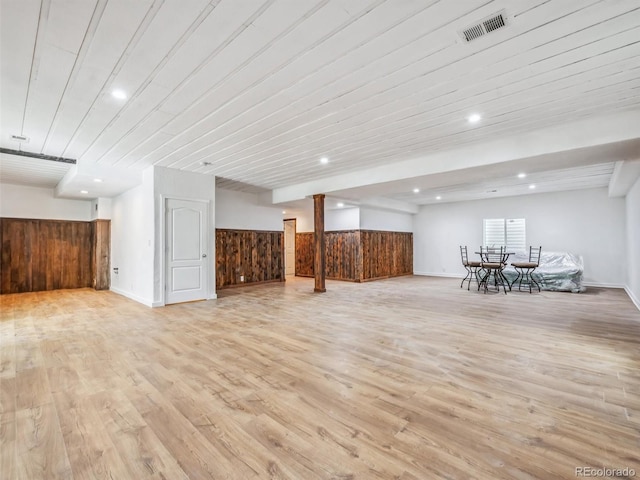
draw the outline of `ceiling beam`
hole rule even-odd
[[[636,110],[606,116],[591,118],[559,126],[555,126],[508,138],[500,139],[489,142],[441,152],[342,175],[338,175],[280,188],[273,190],[273,203],[280,203],[299,199],[321,192],[330,193],[342,190],[425,176],[477,167],[483,167],[522,159],[634,139],[638,138],[637,126],[640,122],[640,111]]]

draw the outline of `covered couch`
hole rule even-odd
[[[535,279],[539,284],[542,290],[557,291],[569,291],[575,293],[585,292],[586,288],[582,283],[583,272],[584,268],[582,256],[565,252],[546,252],[543,250],[541,256],[539,267],[534,271],[533,275]],[[516,279],[517,273],[511,263],[528,261],[528,252],[519,252],[509,257],[507,267],[502,271],[511,285]],[[517,282],[512,288],[518,288]]]

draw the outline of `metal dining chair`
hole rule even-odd
[[[514,262],[510,264],[514,267],[518,274],[512,285],[518,282],[518,290],[520,291],[523,283],[529,286],[530,293],[532,293],[532,285],[536,286],[539,292],[542,290],[539,284],[532,275],[535,270],[539,265],[541,254],[541,246],[535,249],[530,245],[529,256],[529,262]]]
[[[480,281],[478,277],[478,270],[481,266],[481,261],[470,261],[468,258],[467,246],[460,246],[461,257],[463,266],[468,272],[465,278],[462,280],[460,288],[464,287],[463,286],[464,282],[468,280],[468,290],[470,290],[470,283],[474,276],[479,287]]]
[[[511,291],[511,287],[508,281],[502,272],[506,265],[506,261],[508,257],[505,247],[493,248],[487,248],[480,246],[481,263],[481,267],[485,272],[478,287],[478,291],[484,285],[485,294],[488,290],[488,286],[491,279],[493,276],[493,283],[499,292],[501,285],[506,295],[508,286]]]

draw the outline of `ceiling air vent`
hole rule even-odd
[[[503,11],[499,13],[495,14],[470,26],[460,32],[461,37],[467,42],[474,40],[491,32],[507,26],[506,17]]]
[[[21,135],[11,135],[11,140],[24,143],[28,143],[29,142],[29,138],[25,136]]]

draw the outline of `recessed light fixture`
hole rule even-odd
[[[442,197],[441,196],[437,196],[436,199],[437,200],[441,200]]]
[[[419,193],[420,191],[420,189],[418,188],[414,188],[413,191],[413,193]]]
[[[340,202],[338,204],[337,202],[337,207],[340,208],[344,207],[344,203]]]
[[[526,177],[527,176],[526,173],[520,173],[516,176],[521,179]]]
[[[330,160],[326,157],[322,157],[321,159],[320,157],[320,163],[323,164],[327,164],[329,161]]]
[[[530,186],[529,184],[529,189],[535,189],[536,187],[536,185],[535,184],[531,184]]]
[[[86,190],[81,190],[80,193],[84,194],[88,194],[89,192]]]
[[[99,178],[94,178],[94,180],[93,181],[97,183],[101,183],[103,180]]]
[[[467,119],[469,123],[476,123],[480,121],[482,117],[481,116],[480,114],[475,113],[468,116]]]
[[[284,210],[283,209],[282,214],[286,214],[286,211]]]
[[[126,99],[127,97],[127,95],[123,90],[119,89],[114,89],[111,93],[112,96],[117,99],[122,100]]]

